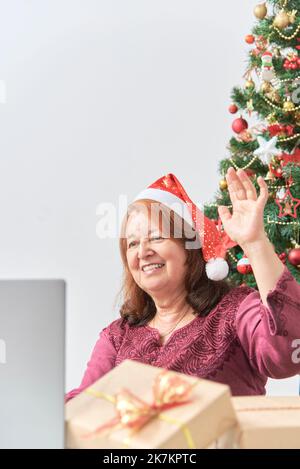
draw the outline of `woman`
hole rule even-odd
[[[268,197],[267,186],[263,178],[259,176],[260,196],[245,171],[229,168],[226,177],[233,208],[232,215],[226,207],[219,207],[219,215],[225,231],[219,231],[211,220],[207,219],[191,201],[175,176],[169,175],[159,180],[140,194],[130,206],[124,222],[120,246],[124,267],[124,301],[120,312],[122,316],[103,329],[93,351],[80,387],[72,391],[65,397],[67,401],[83,390],[125,359],[131,359],[230,385],[232,395],[264,395],[267,378],[285,378],[300,373],[300,361],[295,359],[295,347],[300,336],[300,287],[287,268],[278,257],[264,231],[263,214]],[[229,270],[224,258],[227,248],[239,244],[249,259],[259,291],[246,286],[234,287],[224,280]],[[160,216],[153,218],[152,207],[159,208]],[[171,206],[170,201],[178,203],[183,212]],[[178,236],[179,225],[184,230],[183,236]]]

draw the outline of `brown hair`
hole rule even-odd
[[[128,218],[132,212],[138,212],[146,209],[148,213],[155,207],[159,212],[159,221],[162,231],[166,228],[169,230],[170,237],[181,243],[187,253],[186,265],[188,266],[185,281],[185,287],[187,292],[186,301],[194,310],[196,315],[207,316],[212,309],[214,308],[224,295],[228,293],[234,286],[228,279],[220,281],[212,281],[206,276],[205,263],[199,243],[198,248],[189,249],[186,243],[197,240],[197,235],[194,229],[189,225],[175,212],[159,202],[153,202],[153,200],[144,199],[133,203],[128,207],[127,212],[122,224],[120,242],[120,251],[123,264],[123,279],[121,289],[119,293],[122,305],[120,309],[121,317],[127,320],[130,325],[135,325],[139,326],[147,324],[155,315],[156,309],[154,302],[150,295],[139,287],[135,281],[129,269],[127,261],[127,248],[126,229]],[[178,232],[183,234],[178,238]]]

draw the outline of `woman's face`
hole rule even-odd
[[[185,263],[187,255],[185,249],[179,241],[165,236],[159,228],[159,224],[154,221],[150,223],[148,214],[144,211],[135,211],[130,214],[127,222],[126,231],[127,253],[127,260],[129,269],[136,283],[145,291],[152,296],[156,294],[162,295],[177,291],[183,288],[187,267]]]

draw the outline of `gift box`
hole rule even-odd
[[[67,448],[104,448],[108,449],[125,448],[163,448],[168,449],[205,448],[237,423],[231,400],[230,390],[228,386],[143,364],[136,361],[126,360],[80,394],[68,402],[65,409],[66,443]]]
[[[244,449],[300,449],[300,397],[282,397],[254,396],[252,397],[236,397],[232,398],[233,405],[237,414],[238,424],[232,440],[233,445],[232,447]],[[227,448],[229,442],[227,438]]]

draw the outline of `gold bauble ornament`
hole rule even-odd
[[[279,29],[283,29],[287,27],[290,23],[290,19],[288,15],[285,11],[280,11],[276,16],[274,20],[273,25]]]
[[[287,112],[290,112],[294,111],[295,107],[294,103],[291,101],[285,101],[283,105],[283,110]]]
[[[261,86],[261,92],[266,93],[271,92],[273,88],[271,84],[269,83],[271,82],[264,81]]]
[[[254,9],[254,14],[256,17],[257,18],[262,20],[263,19],[264,19],[267,14],[267,8],[265,3],[257,5]]]
[[[254,88],[255,86],[255,84],[253,80],[251,79],[250,79],[246,81],[244,87],[246,89],[250,89],[250,90]]]
[[[228,186],[226,179],[222,179],[221,181],[220,179],[219,186],[221,190],[225,190],[229,187]]]
[[[281,57],[281,53],[279,48],[275,47],[273,51],[274,57],[279,58]]]

